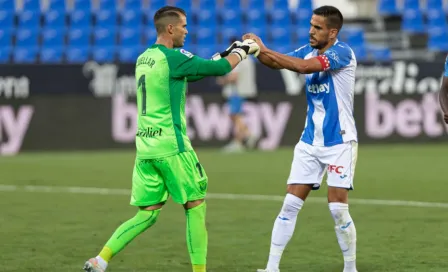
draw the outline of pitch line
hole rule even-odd
[[[29,185],[23,186],[0,184],[0,192],[21,192],[44,193],[57,193],[80,194],[105,195],[119,195],[130,196],[131,191],[127,189],[99,188],[91,187],[73,187],[51,186],[35,186]],[[408,201],[396,200],[366,199],[350,198],[350,204],[382,206],[422,207],[431,208],[444,208],[448,209],[448,203],[428,202]],[[284,196],[265,195],[247,194],[233,194],[211,193],[207,193],[207,199],[232,200],[264,201],[275,201],[280,202],[284,200]],[[308,197],[306,202],[322,203],[326,203],[327,199],[324,197]]]

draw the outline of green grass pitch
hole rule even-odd
[[[122,195],[34,192],[19,189],[25,186],[89,187],[129,189],[134,156],[132,151],[119,151],[56,153],[27,153],[12,157],[0,157],[0,185],[17,185],[17,190],[0,189],[0,271],[80,271],[85,260],[96,255],[117,226],[135,214],[135,208],[129,206],[129,195]],[[358,231],[358,271],[363,272],[385,271],[447,272],[448,208],[374,205],[367,204],[351,204],[350,209]],[[360,144],[354,191],[349,194],[352,199],[398,200],[447,203],[448,181],[446,177],[448,145],[400,145],[366,146]],[[281,201],[240,199],[230,200],[210,198],[208,202],[207,221],[209,237],[208,272],[252,272],[266,265],[273,222],[281,207]],[[197,153],[209,177],[209,193],[219,193],[284,196],[293,152],[293,147],[270,152],[253,152],[241,154],[224,154],[212,149],[198,149]],[[181,207],[169,201],[164,208],[157,224],[135,240],[111,262],[109,272],[125,271],[191,272],[185,240],[185,217]],[[337,243],[330,214],[325,202],[306,202],[299,216],[295,234],[285,252],[281,265],[281,272],[310,271],[341,272],[343,263],[341,253]],[[326,189],[325,185],[320,191],[312,193],[311,197],[325,197]]]

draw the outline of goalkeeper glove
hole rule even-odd
[[[243,43],[239,42],[241,41],[235,41],[224,51],[220,53],[219,52],[214,54],[212,57],[212,60],[218,60],[222,58],[227,57],[231,52],[231,51]]]
[[[254,55],[256,58],[260,52],[260,48],[259,46],[254,40],[250,39],[246,39],[239,45],[230,52],[236,54],[240,57],[241,61],[245,59],[246,59],[248,54]]]

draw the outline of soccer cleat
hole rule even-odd
[[[270,269],[272,270],[268,269],[258,269],[257,272],[280,272],[280,270],[278,269],[274,270]]]
[[[84,265],[83,270],[87,272],[105,272],[105,270],[101,268],[99,264],[97,259],[95,258],[90,258]]]

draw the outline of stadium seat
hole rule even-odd
[[[143,35],[145,40],[145,44],[149,45],[155,42],[157,38],[157,33],[155,28],[152,24],[148,24],[144,30],[144,31]],[[191,35],[192,34],[187,34],[187,36]]]
[[[127,63],[135,63],[139,55],[144,51],[142,47],[137,45],[131,45],[129,46],[122,46],[118,48],[118,59],[120,62]]]
[[[286,11],[290,11],[289,10],[288,0],[272,0],[271,3],[271,7],[269,9],[275,8],[276,9],[282,9]],[[300,0],[299,2],[301,2]]]
[[[9,11],[4,10],[0,10],[0,24],[1,28],[12,28],[14,24],[14,13]]]
[[[143,7],[143,0],[125,0],[124,3],[124,10],[141,10]]]
[[[14,49],[13,54],[13,58],[15,63],[35,63],[37,60],[38,51],[38,47],[39,46],[36,45],[32,46],[16,46]]]
[[[5,11],[14,11],[16,10],[15,1],[7,0],[0,0],[0,10]]]
[[[72,11],[69,16],[70,26],[73,27],[79,28],[80,27],[87,27],[91,25],[91,14],[89,10],[86,10],[78,9]]]
[[[408,9],[403,12],[402,30],[406,32],[413,33],[424,33],[426,28],[425,27],[423,19],[423,15],[421,11],[417,10]]]
[[[13,33],[13,29],[11,28],[0,28],[0,47],[6,47],[4,46],[10,47],[12,44]]]
[[[12,53],[12,47],[8,46],[0,46],[0,63],[6,63],[10,61],[11,51]]]
[[[68,44],[75,47],[77,46],[84,47],[88,46],[90,43],[91,28],[73,28],[69,30],[68,31]]]
[[[309,28],[302,27],[298,27],[295,32],[297,41],[296,42],[298,46],[297,47],[297,48],[302,46],[308,43],[309,43]]]
[[[63,59],[63,47],[61,46],[53,47],[45,47],[41,48],[40,55],[40,62],[43,63],[61,63]]]
[[[75,10],[79,9],[80,11],[81,9],[84,10],[88,11],[92,10],[92,4],[91,0],[71,0],[74,2],[73,6]]]
[[[193,8],[192,0],[175,0],[174,2],[176,7],[182,8],[188,15],[192,10]]]
[[[67,10],[66,4],[66,1],[64,0],[49,0],[50,2],[47,12],[48,11],[52,10],[64,12]]]
[[[358,61],[364,61],[368,59],[367,51],[365,46],[351,46],[352,49],[354,53],[357,60]]]
[[[344,27],[341,31],[339,37],[341,41],[345,42],[351,46],[364,46],[365,44],[365,36],[364,31],[362,28],[358,27]]]
[[[103,63],[108,62],[114,62],[115,60],[116,47],[113,45],[109,45],[105,46],[95,46],[92,51],[93,51],[93,60],[97,62]]]
[[[216,0],[199,0],[195,2],[194,3],[191,9],[203,12],[204,11],[215,11],[216,4]],[[194,5],[195,4],[197,5]]]
[[[397,15],[401,13],[400,12],[397,6],[397,1],[395,0],[379,0],[377,3],[377,9],[379,14],[385,16],[393,15]]]
[[[112,45],[116,44],[116,31],[114,27],[96,27],[93,32],[94,44],[97,46],[103,46]]]
[[[20,27],[36,27],[40,26],[40,13],[41,12],[37,11],[26,10],[21,12],[20,13],[18,17],[19,22],[18,22]]]
[[[44,24],[45,26],[56,27],[64,27],[66,26],[65,13],[64,11],[58,10],[48,10],[44,15]]]
[[[203,46],[209,44],[215,44],[217,43],[216,26],[206,26],[202,27],[198,27],[196,33],[196,38],[197,44]]]
[[[243,34],[241,30],[237,29],[233,26],[222,26],[220,31],[221,35],[221,43],[224,44],[229,45],[231,39],[236,38],[240,41],[241,37]]]
[[[266,5],[265,7],[266,1],[264,0],[249,0],[245,1],[241,1],[241,7],[244,12],[245,13],[249,12],[254,9],[260,9],[264,11],[266,10]]]
[[[79,46],[75,46],[73,47],[68,47],[66,51],[66,58],[69,63],[82,63],[86,62],[89,58],[90,54],[90,47],[86,46],[81,47]]]
[[[217,14],[215,10],[213,9],[209,10],[202,10],[197,16],[197,20],[198,26],[202,26],[213,27],[217,24]]]
[[[216,44],[210,44],[206,45],[197,45],[197,46],[190,49],[191,48],[186,48],[185,50],[189,51],[196,55],[197,55],[202,58],[209,59],[217,52],[219,51],[219,50]],[[221,52],[224,49],[226,48],[221,48]]]
[[[253,33],[260,37],[263,41],[266,41],[267,36],[266,38],[267,33],[266,29],[266,25],[262,26],[254,25],[246,25],[244,29],[244,33]]]
[[[274,7],[276,8],[271,9],[270,11],[270,15],[271,23],[278,26],[284,26],[291,25],[292,21],[291,22],[290,12],[288,9],[280,8]]]
[[[228,26],[228,25],[232,25],[235,27],[242,25],[242,17],[241,10],[239,9],[234,9],[232,10],[222,10],[222,12],[220,12],[220,15],[222,20],[222,24]]]
[[[62,28],[46,28],[42,30],[42,46],[47,47],[53,47],[57,46],[61,47],[64,45],[65,37],[65,29],[61,27]]]
[[[297,9],[294,14],[295,20],[294,20],[296,25],[299,27],[308,27],[309,29],[311,19],[313,12],[311,9],[301,8],[302,9]]]
[[[141,29],[139,28],[133,27],[123,27],[125,28],[121,28],[119,32],[120,44],[123,45],[129,46],[134,45],[140,45]]]
[[[298,9],[303,9],[312,10],[314,9],[313,0],[300,0],[298,4]]]
[[[17,29],[16,34],[16,46],[23,47],[27,47],[27,46],[31,47],[39,45],[38,44],[39,30],[40,29],[35,27],[33,28],[21,28]]]
[[[150,1],[149,2],[149,8],[152,10],[154,10],[154,12],[158,9],[166,5],[166,0],[152,0]]]
[[[116,11],[118,4],[119,0],[97,0],[99,4],[98,6],[98,10],[101,10],[99,11],[106,9],[106,10],[111,9],[115,9]]]
[[[442,9],[444,5],[443,4],[443,0],[427,0],[426,3],[426,9],[428,10],[435,9],[444,10]]]
[[[371,45],[367,47],[367,49],[370,55],[370,58],[377,61],[382,61],[384,62],[391,61],[391,52],[389,48],[387,47],[377,46],[373,46]]]
[[[246,17],[247,26],[260,27],[265,28],[267,23],[266,13],[264,9],[256,8],[246,11],[245,13]]]
[[[121,24],[122,26],[131,27],[136,27],[136,26],[140,27],[142,24],[142,13],[140,9],[127,9],[129,10],[124,10],[121,14]]]
[[[226,10],[241,9],[242,7],[240,0],[223,0],[223,3],[222,10]]]
[[[448,52],[448,32],[446,28],[447,27],[433,27],[428,29],[428,49],[432,51],[435,51]]]
[[[444,10],[440,9],[428,9],[427,12],[427,18],[428,26],[429,28],[434,27],[446,26],[447,24],[446,18],[445,15]]]
[[[40,0],[22,0],[23,6],[22,10],[27,11],[35,11],[40,12],[41,10]],[[14,0],[9,0],[12,1]]]
[[[287,45],[291,44],[292,40],[292,30],[290,25],[287,25],[283,26],[270,26],[269,31],[271,35],[271,41],[275,44],[282,44]]]
[[[96,14],[96,26],[105,27],[115,26],[117,23],[117,13],[115,9],[115,8],[111,9],[103,9],[99,10]]]
[[[414,10],[421,10],[420,1],[421,0],[404,0],[403,2],[403,6],[404,10],[409,10],[407,9]]]

